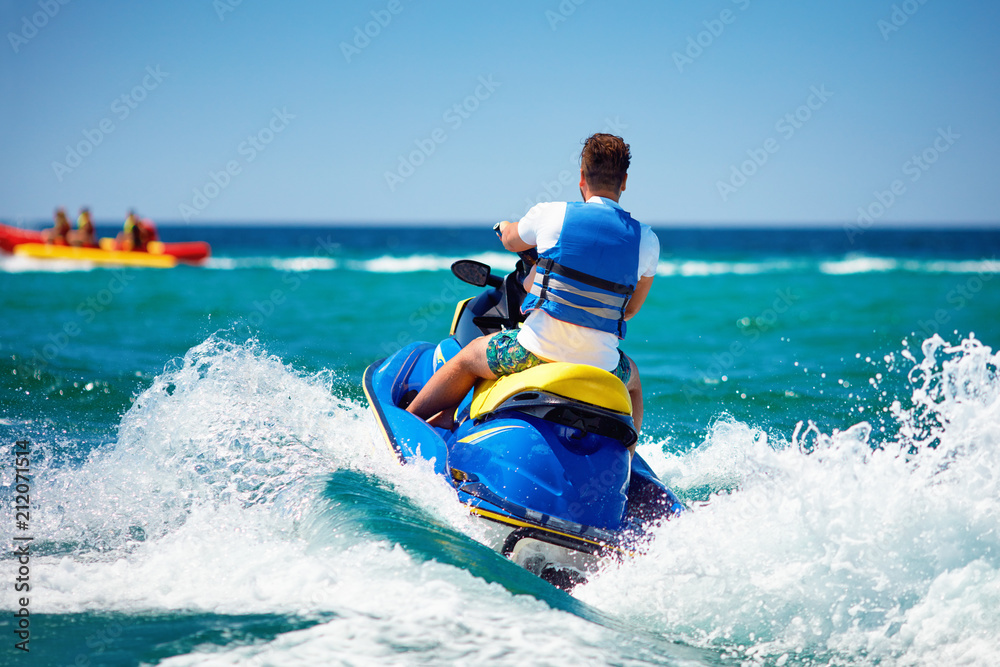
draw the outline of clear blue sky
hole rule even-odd
[[[48,219],[54,206],[91,206],[98,221],[118,220],[129,206],[158,221],[182,221],[186,209],[192,222],[286,221],[464,223],[519,217],[535,199],[578,199],[576,158],[581,140],[594,131],[616,130],[632,145],[633,161],[623,206],[651,224],[841,224],[857,219],[859,206],[871,210],[875,226],[917,223],[996,223],[1000,218],[997,158],[1000,154],[1000,3],[964,0],[829,0],[807,2],[747,0],[609,2],[605,0],[454,2],[367,0],[355,2],[118,1],[0,0],[0,110],[0,221]]]

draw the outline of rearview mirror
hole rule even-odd
[[[464,282],[479,287],[487,286],[490,277],[491,269],[488,265],[474,260],[461,260],[454,262],[451,266],[451,270],[455,276]]]

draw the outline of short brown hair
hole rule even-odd
[[[630,162],[630,148],[621,137],[609,134],[596,133],[585,140],[581,156],[581,167],[586,181],[592,189],[619,191],[626,175]]]

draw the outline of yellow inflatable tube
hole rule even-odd
[[[28,243],[15,246],[12,254],[22,256],[45,259],[62,259],[88,262],[107,265],[146,267],[159,268],[170,268],[176,266],[178,259],[169,255],[161,255],[142,252],[133,252],[43,244],[39,243]]]

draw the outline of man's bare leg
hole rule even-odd
[[[631,375],[626,387],[629,393],[633,409],[632,414],[635,430],[640,432],[643,416],[643,399],[641,381],[637,366],[633,360],[626,355],[626,357],[631,365]]]
[[[483,336],[471,342],[434,374],[406,409],[410,413],[427,420],[445,409],[454,409],[472,388],[477,379],[496,379],[495,375],[489,368],[486,357],[486,347],[490,336]]]

